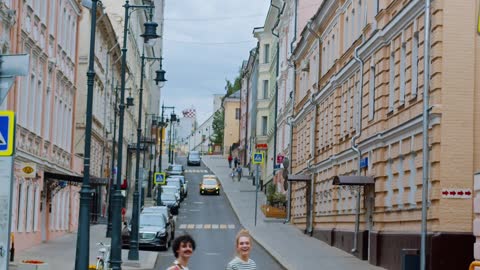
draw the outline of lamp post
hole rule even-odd
[[[112,147],[111,169],[110,189],[109,194],[108,216],[108,221],[107,228],[106,237],[111,237],[112,225],[112,195],[115,189],[116,183],[114,182],[115,178],[114,173],[115,175],[115,158],[116,134],[117,118],[118,110],[117,105],[118,107],[118,87],[115,87],[115,96],[114,117],[114,126],[113,130]]]
[[[80,200],[79,221],[76,247],[75,270],[84,270],[88,269],[89,260],[90,232],[89,222],[91,197],[90,182],[90,155],[92,120],[93,94],[94,81],[95,77],[94,64],[95,40],[96,18],[97,6],[98,0],[91,0],[91,30],[90,37],[89,60],[87,75],[87,95],[86,118],[85,134],[84,157],[84,175],[80,192]]]
[[[144,46],[142,50],[141,63],[141,73],[139,93],[138,119],[137,132],[136,160],[135,187],[133,195],[132,223],[130,237],[130,248],[128,254],[128,260],[139,260],[139,247],[138,243],[139,227],[139,219],[140,205],[139,201],[140,169],[140,153],[142,130],[141,126],[142,122],[143,91],[144,71],[145,64],[145,60],[160,60],[160,58],[150,57],[145,57],[144,52]],[[160,82],[166,82],[165,77],[161,80],[156,81],[157,85]],[[158,37],[156,34],[152,34],[150,35]],[[147,34],[141,35],[146,37]],[[144,192],[142,192],[143,197]]]
[[[125,13],[122,54],[121,77],[121,87],[119,111],[119,137],[117,165],[117,184],[115,187],[115,191],[112,198],[112,228],[111,255],[110,262],[112,270],[117,270],[121,269],[121,206],[122,196],[120,190],[120,180],[122,177],[123,133],[124,125],[125,98],[126,70],[127,37],[129,16],[129,9],[151,9],[155,7],[152,5],[130,5],[128,0],[126,0],[124,5]],[[155,31],[156,25],[150,22],[145,24],[145,32],[144,37],[146,40],[154,36],[156,37]]]
[[[172,109],[174,112],[175,106],[170,106],[172,107],[162,105],[161,107],[162,109],[160,118],[158,122],[158,126],[161,128],[160,135],[160,140],[159,159],[158,161],[159,171],[162,172],[162,159],[163,139],[163,130],[167,125],[168,119],[165,119],[164,116],[165,109]],[[159,186],[157,189],[157,196],[156,205],[159,206],[161,205],[161,189]],[[162,73],[157,72],[157,76]],[[175,115],[175,119],[177,117],[176,116],[173,112],[172,115]]]
[[[149,171],[147,185],[147,198],[151,198],[151,191],[152,185],[151,187],[152,181],[151,182],[152,176],[152,170],[151,161],[150,162],[149,167]],[[152,116],[152,124],[150,130],[150,135],[149,137],[151,143],[152,139],[152,135],[153,123],[155,115],[156,114],[151,114],[147,113],[146,112],[145,117],[147,120],[148,116]],[[143,160],[143,166],[145,169],[146,163],[146,155],[144,155]],[[144,128],[146,132],[147,126],[147,121],[146,119]],[[149,152],[149,159],[151,160],[151,156],[150,155],[153,154]],[[152,150],[150,145],[150,150]]]

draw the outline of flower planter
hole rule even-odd
[[[262,211],[267,218],[286,218],[286,210],[284,209],[282,209],[268,205],[262,205]]]
[[[42,261],[36,260],[24,260],[18,264],[18,270],[49,270],[49,268],[48,264]]]

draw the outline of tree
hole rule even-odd
[[[215,144],[218,144],[223,145],[224,133],[224,113],[223,109],[220,109],[214,113],[213,121],[212,125],[213,129],[213,134],[209,140]]]

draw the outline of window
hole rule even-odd
[[[240,119],[240,108],[235,108],[235,119],[238,120]]]
[[[394,83],[395,77],[395,53],[393,43],[393,41],[390,47],[390,57],[389,76],[389,107],[388,112],[392,112],[394,109],[394,93],[395,87]]]
[[[24,192],[25,183],[21,182],[18,187],[18,191],[17,214],[17,231],[19,232],[23,232],[24,230],[24,224],[25,220],[24,218],[25,216],[23,215],[25,206],[25,190]]]
[[[267,80],[263,80],[263,99],[268,99],[268,93],[269,81]]]
[[[348,44],[349,34],[349,20],[348,15],[345,20],[344,29],[345,27],[344,32],[344,50],[345,52],[348,48],[349,42]]]
[[[419,33],[417,30],[417,22],[415,19],[414,26],[414,31],[412,45],[412,59],[411,64],[412,62],[412,66],[411,73],[412,71],[411,78],[411,90],[412,98],[416,98],[417,97],[418,77],[418,57],[419,37]]]
[[[400,96],[399,100],[401,106],[405,104],[405,87],[406,59],[406,43],[404,40],[404,33],[402,33],[402,39],[400,57]]]
[[[50,0],[50,5],[49,18],[49,31],[51,35],[53,35],[55,31],[54,26],[55,28],[55,21],[56,17],[55,10],[56,4],[56,0]]]
[[[374,119],[375,109],[375,65],[373,57],[372,59],[370,68],[369,85],[369,120],[373,120]]]
[[[267,135],[268,125],[268,120],[267,116],[262,116],[262,135],[265,136]]]
[[[270,56],[269,54],[270,50],[270,46],[269,44],[265,44],[264,47],[264,63],[269,63]]]

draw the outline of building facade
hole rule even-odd
[[[302,31],[293,55],[296,69],[294,100],[293,173],[309,175],[312,180],[305,182],[292,182],[291,222],[308,233],[332,245],[349,252],[354,248],[356,256],[388,269],[399,269],[402,249],[419,249],[422,201],[422,119],[424,57],[424,1],[339,1],[327,0],[322,2],[315,15]],[[473,175],[479,169],[477,143],[478,124],[474,118],[476,109],[475,96],[479,90],[478,77],[474,73],[479,64],[479,35],[466,25],[475,25],[476,16],[472,10],[478,10],[478,3],[467,1],[432,1],[431,19],[430,66],[430,104],[428,137],[429,141],[428,220],[427,269],[455,269],[466,268],[473,258],[472,213],[472,196],[451,197],[449,190],[463,190],[469,195],[473,185]],[[361,188],[335,185],[334,176],[359,174],[373,177],[374,183]],[[360,231],[355,232],[355,223],[358,218]],[[361,190],[360,205],[357,201],[357,190]],[[441,252],[448,248],[448,254]]]
[[[16,150],[14,170],[14,184],[12,198],[12,216],[11,230],[15,236],[15,246],[18,251],[59,236],[76,229],[78,221],[79,187],[71,178],[79,175],[81,160],[75,157],[73,151],[73,137],[78,55],[77,51],[78,37],[78,23],[82,10],[77,2],[64,0],[38,1],[40,0],[18,1],[1,1],[7,16],[2,20],[16,24],[2,24],[2,39],[9,35],[10,41],[3,40],[3,51],[12,54],[29,54],[29,76],[18,77],[7,98],[7,109],[15,111],[17,120],[16,133]],[[26,175],[22,169],[28,166],[33,169],[33,173]]]
[[[241,91],[238,91],[228,96],[223,100],[224,116],[224,129],[223,152],[223,156],[228,156],[233,148],[237,148],[239,141],[240,113],[240,97]]]

